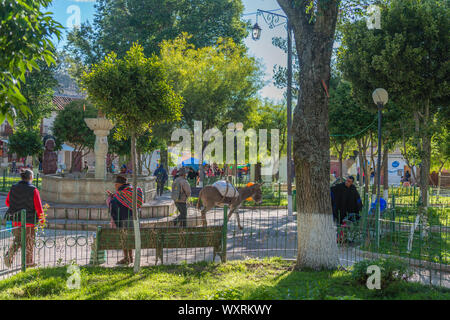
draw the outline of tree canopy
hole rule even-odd
[[[433,120],[440,107],[448,107],[449,95],[448,75],[450,66],[449,60],[450,45],[449,41],[450,19],[450,3],[436,0],[392,0],[381,7],[381,29],[369,30],[364,20],[350,21],[343,26],[342,47],[339,54],[339,67],[345,78],[352,83],[355,97],[364,105],[370,108],[375,106],[371,100],[371,92],[378,87],[383,87],[389,92],[390,98],[389,108],[397,108],[397,113],[386,123],[391,125],[401,118],[401,113],[408,112],[402,121],[406,123],[413,119],[408,128],[413,128],[414,143],[417,147],[417,154],[421,163],[420,181],[423,204],[427,203],[426,197],[431,151],[431,138],[435,129]],[[398,126],[391,127],[390,137],[399,136],[395,131],[402,127],[401,121]]]
[[[21,86],[21,92],[26,100],[26,105],[32,113],[23,114],[19,114],[17,118],[17,124],[21,127],[31,129],[39,129],[39,125],[41,124],[41,120],[49,116],[52,111],[56,110],[53,101],[54,88],[57,87],[58,83],[54,76],[56,68],[55,66],[48,66],[44,61],[39,61],[38,64],[39,68],[27,73],[25,77],[25,81]]]
[[[261,88],[261,74],[257,63],[254,58],[248,57],[244,48],[236,44],[230,39],[220,39],[215,46],[196,48],[190,41],[191,36],[185,34],[174,40],[163,41],[160,53],[162,63],[168,75],[174,86],[174,90],[183,97],[185,102],[183,110],[183,124],[193,129],[193,120],[203,120],[203,128],[212,128],[217,126],[219,130],[223,129],[228,122],[245,122],[248,118],[258,90]]]
[[[84,120],[86,118],[95,118],[97,115],[97,109],[92,104],[85,100],[77,100],[71,102],[65,106],[63,110],[59,111],[54,121],[52,131],[56,139],[57,146],[61,145],[62,143],[67,142],[74,146],[75,152],[80,152],[82,156],[86,154],[91,150],[93,150],[95,142],[95,136],[92,130],[87,125]],[[73,160],[71,171],[76,163]]]
[[[198,47],[214,45],[220,37],[227,37],[240,44],[247,34],[247,24],[240,19],[244,8],[241,0],[131,0],[127,1],[117,0],[100,0],[95,5],[97,10],[93,25],[83,23],[79,29],[75,29],[69,33],[67,49],[71,52],[72,56],[87,65],[91,65],[99,61],[113,50],[116,54],[121,59],[133,42],[139,41],[144,49],[144,54],[149,55],[159,52],[159,45],[161,41],[175,38],[185,32],[193,34],[192,43]]]
[[[87,91],[90,98],[106,116],[116,124],[116,135],[123,138],[131,137],[131,150],[133,181],[133,190],[132,203],[136,250],[134,270],[138,273],[140,266],[140,243],[139,220],[137,209],[136,138],[143,135],[154,126],[164,122],[180,120],[183,99],[173,89],[160,59],[155,55],[149,58],[145,56],[143,47],[135,43],[121,60],[113,51],[101,62],[95,65],[89,73],[85,72],[82,78],[82,84]]]
[[[16,153],[17,157],[22,157],[33,156],[42,152],[43,145],[41,137],[38,130],[28,129],[20,128],[22,129],[17,130],[11,135],[9,137],[8,147],[10,153]]]
[[[54,20],[49,12],[44,13],[41,10],[50,4],[51,0],[0,0],[0,19],[1,23],[0,32],[0,123],[3,123],[6,117],[9,123],[13,126],[13,119],[17,114],[17,108],[24,114],[31,113],[27,105],[27,101],[20,91],[21,83],[25,82],[25,73],[39,68],[38,61],[40,60],[44,61],[48,64],[56,64],[53,51],[54,47],[51,41],[51,37],[55,35],[59,38],[62,26]]]
[[[134,44],[123,59],[119,59],[114,52],[110,53],[102,62],[94,66],[89,73],[85,72],[81,82],[88,92],[90,100],[108,117],[112,119],[116,125],[118,136],[127,137],[133,132],[137,135],[141,135],[154,125],[166,121],[179,120],[181,115],[182,97],[177,94],[169,83],[167,74],[159,58],[154,55],[149,58],[145,57],[142,46]]]

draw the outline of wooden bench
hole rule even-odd
[[[226,261],[226,254],[222,245],[224,228],[223,226],[210,226],[206,227],[151,227],[140,228],[141,238],[141,249],[156,249],[156,255],[155,266],[159,259],[163,264],[163,249],[168,248],[200,248],[213,247],[213,261],[215,261],[216,254],[220,256],[222,262]],[[91,256],[93,265],[98,265],[102,263],[98,257],[99,252],[106,250],[112,250],[135,249],[135,245],[134,232],[133,228],[113,229],[98,226],[96,236],[92,249]]]

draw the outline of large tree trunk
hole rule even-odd
[[[297,196],[298,251],[296,267],[300,268],[327,269],[336,268],[339,262],[336,238],[336,227],[333,220],[330,197],[329,175],[330,169],[330,143],[328,125],[328,98],[323,85],[329,86],[331,57],[338,10],[338,1],[319,2],[314,22],[306,11],[306,3],[302,2],[293,9],[291,0],[277,0],[288,17],[293,29],[300,67],[300,90],[292,124],[293,142],[293,150]]]
[[[132,206],[134,223],[135,243],[135,250],[134,271],[135,273],[139,272],[140,268],[141,246],[140,228],[139,215],[137,208],[137,184],[136,161],[136,136],[135,132],[131,132],[131,150],[132,172],[132,183],[133,187]]]

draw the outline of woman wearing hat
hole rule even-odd
[[[133,228],[132,198],[133,188],[127,181],[126,176],[118,175],[115,179],[115,188],[116,192],[114,194],[107,190],[109,196],[107,200],[108,207],[110,208],[111,222],[111,228]],[[118,261],[117,265],[127,265],[133,262],[132,253],[132,249],[127,249],[123,248],[124,255],[124,259]],[[143,202],[143,194],[142,189],[138,187],[137,190],[137,207],[140,208]]]

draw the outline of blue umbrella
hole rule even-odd
[[[191,167],[196,170],[200,169],[199,168],[199,159],[197,159],[192,157],[183,161],[182,162],[182,166],[185,167]],[[203,165],[207,164],[207,162],[205,161],[203,161]]]

